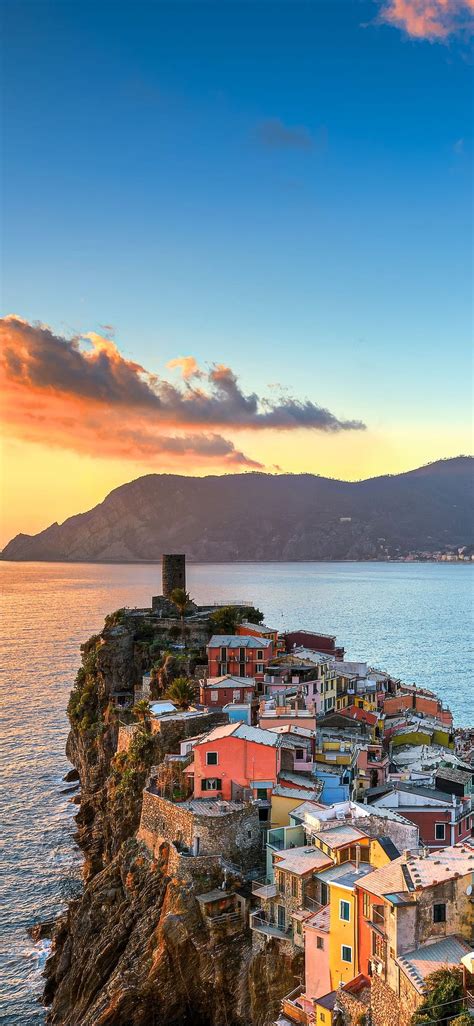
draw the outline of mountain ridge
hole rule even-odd
[[[185,551],[190,559],[203,562],[328,559],[388,559],[412,550],[436,551],[444,546],[472,544],[473,458],[467,455],[436,461],[400,474],[347,481],[310,474],[266,474],[262,472],[198,477],[170,474],[148,474],[116,487],[96,507],[53,524],[35,535],[20,533],[8,542],[0,556],[4,560],[27,560],[77,562],[145,562],[160,559],[162,551]]]

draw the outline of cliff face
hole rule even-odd
[[[72,727],[66,750],[81,779],[81,804],[78,816],[78,841],[85,855],[85,887],[82,896],[71,903],[66,915],[57,923],[51,955],[46,966],[45,1000],[49,1007],[48,1022],[65,1026],[245,1026],[265,1026],[275,1018],[282,995],[292,990],[302,975],[302,956],[287,945],[261,939],[259,947],[252,946],[252,934],[235,916],[213,924],[202,913],[196,896],[241,880],[216,859],[207,861],[179,858],[173,844],[163,843],[153,855],[136,837],[141,811],[143,787],[150,765],[160,762],[167,750],[176,750],[176,737],[150,733],[139,728],[127,753],[117,753],[118,723],[109,697],[118,691],[129,692],[141,672],[141,658],[133,630],[124,627],[92,640],[83,648],[83,667],[68,707]]]
[[[202,919],[196,894],[218,883],[218,875],[191,877],[187,880],[176,876],[169,847],[164,845],[157,860],[149,860],[134,841],[129,841],[107,867],[89,883],[81,900],[73,904],[66,920],[59,929],[54,954],[48,964],[47,997],[54,996],[49,1022],[71,1026],[184,1026],[212,1026],[254,1024],[258,1026],[271,1022],[278,1010],[280,996],[292,989],[301,970],[301,955],[277,952],[274,940],[262,951],[253,952],[250,934],[223,925],[219,933]]]
[[[257,473],[199,478],[149,474],[114,490],[94,509],[47,528],[35,536],[17,535],[2,551],[3,560],[115,561],[156,560],[163,551],[185,551],[189,559],[200,561],[254,560],[381,559],[411,550],[435,551],[448,545],[472,545],[473,460],[467,456],[438,462],[405,474],[381,477],[357,482],[348,482],[308,475],[269,475]]]

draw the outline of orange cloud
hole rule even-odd
[[[45,325],[28,323],[17,316],[0,319],[0,384],[2,395],[2,414],[7,433],[16,438],[68,449],[78,453],[150,463],[154,461],[225,467],[234,466],[261,468],[262,464],[248,456],[215,429],[239,430],[311,428],[333,433],[363,428],[359,421],[343,421],[311,401],[285,397],[272,399],[244,394],[234,372],[226,365],[216,364],[207,372],[200,371],[193,357],[181,357],[169,363],[180,368],[184,381],[180,387],[146,370],[141,364],[124,358],[113,340],[93,332],[70,339],[55,334]],[[199,387],[189,381],[198,376]]]
[[[177,368],[181,370],[182,377],[186,381],[193,377],[201,377],[203,376],[195,358],[192,356],[186,356],[173,359],[168,362],[166,366],[170,369],[174,369]]]
[[[472,15],[474,11],[474,0],[386,0],[380,15],[381,20],[400,28],[413,38],[443,41],[454,34],[472,29]]]

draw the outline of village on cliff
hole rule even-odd
[[[349,659],[334,637],[301,629],[283,633],[264,624],[261,613],[241,602],[198,606],[187,596],[184,555],[163,556],[163,595],[153,598],[151,609],[127,609],[109,623],[104,639],[117,644],[131,622],[152,639],[162,661],[113,694],[119,717],[117,759],[124,758],[144,721],[164,758],[152,767],[144,790],[137,840],[150,860],[167,844],[176,875],[193,881],[202,921],[214,941],[249,932],[256,953],[274,944],[278,957],[297,966],[294,990],[275,994],[274,1009],[268,1020],[280,1026],[302,1023],[320,1026],[385,1026],[391,1022],[424,1026],[453,1021],[458,1026],[474,1025],[474,730],[453,728],[451,713],[433,693],[404,683],[389,673]],[[212,879],[215,885],[196,894],[196,880]]]

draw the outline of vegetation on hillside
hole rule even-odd
[[[425,994],[424,999],[413,1015],[411,1021],[411,1026],[430,1026],[434,1021],[441,1026],[445,1022],[459,1015],[463,1008],[463,982],[462,971],[454,967],[446,967],[435,971],[428,976],[425,982]]]

